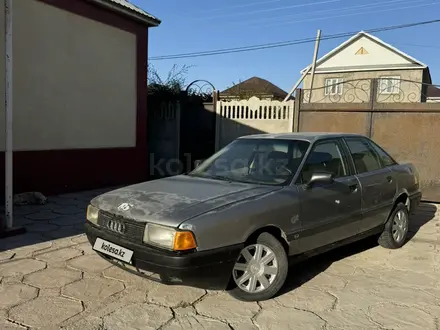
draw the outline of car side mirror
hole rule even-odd
[[[195,160],[194,163],[194,167],[196,168],[200,166],[203,162],[205,160]]]
[[[311,188],[313,185],[318,183],[323,184],[330,184],[334,182],[334,174],[329,172],[315,172],[317,173],[313,173],[310,180],[309,181],[306,185],[307,188]]]

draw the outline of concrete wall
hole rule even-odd
[[[410,162],[414,164],[420,174],[420,182],[424,198],[430,201],[440,202],[440,155],[438,151],[438,142],[440,138],[440,132],[438,128],[440,124],[440,103],[376,103],[372,104],[299,104],[299,132],[316,131],[345,132],[362,134],[368,136],[381,145],[398,161],[403,163]]]
[[[317,111],[310,111],[306,112],[302,112],[300,117],[299,124],[300,130],[304,132],[339,132],[354,133],[368,135],[369,127],[369,114],[361,112],[347,112],[329,111],[325,112]]]
[[[285,102],[260,100],[255,97],[253,97],[248,100],[223,102],[225,101],[218,102],[217,107],[218,114],[216,132],[216,149],[220,149],[237,138],[246,135],[266,133],[283,133],[292,132],[293,124],[294,101],[289,101]]]
[[[132,147],[136,146],[136,108],[137,104],[136,83],[136,35],[132,33],[74,14],[35,0],[15,0],[13,4],[14,98],[14,151],[59,149]],[[4,54],[4,21],[3,10],[4,0],[0,0],[0,53]],[[4,56],[0,56],[0,90],[4,91]],[[0,148],[4,149],[4,116],[0,116]],[[4,104],[4,94],[0,93],[0,104]]]
[[[371,78],[378,78],[390,76],[400,76],[401,81],[398,94],[385,94],[378,91],[376,101],[389,103],[402,102],[420,102],[422,94],[423,69],[413,69],[409,70],[392,70],[370,71],[347,72],[331,73],[316,73],[314,79],[311,102],[314,103],[367,103],[370,99],[370,84]],[[341,95],[325,95],[325,80],[329,78],[342,78],[344,82]],[[304,101],[309,102],[311,79],[310,73],[304,80]]]

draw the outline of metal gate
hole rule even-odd
[[[180,157],[183,167],[183,173],[194,169],[194,161],[200,159],[205,159],[211,156],[215,151],[215,133],[216,113],[215,109],[216,103],[216,96],[215,87],[209,82],[205,80],[196,80],[191,83],[181,95],[181,113],[180,136]]]
[[[154,179],[176,175],[187,172],[193,169],[195,160],[209,158],[215,151],[215,98],[216,93],[214,87],[209,81],[197,80],[189,84],[186,90],[177,95],[166,91],[148,95],[148,143],[149,165],[149,178]]]

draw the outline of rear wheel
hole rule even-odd
[[[232,296],[240,300],[247,301],[260,301],[269,299],[276,295],[284,284],[287,277],[288,269],[288,263],[286,251],[280,241],[272,235],[266,232],[259,235],[255,243],[249,244],[243,248],[233,268],[232,277],[234,288],[229,291]]]
[[[385,226],[384,230],[380,236],[378,242],[382,247],[390,249],[395,249],[399,248],[403,246],[406,240],[408,232],[409,224],[409,214],[408,209],[406,205],[402,203],[398,203],[393,211],[390,215]]]

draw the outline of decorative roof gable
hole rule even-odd
[[[316,72],[333,72],[356,71],[384,70],[395,69],[428,68],[425,64],[374,36],[363,31],[361,31],[319,59],[316,64]],[[300,72],[303,73],[309,68],[307,67]]]

